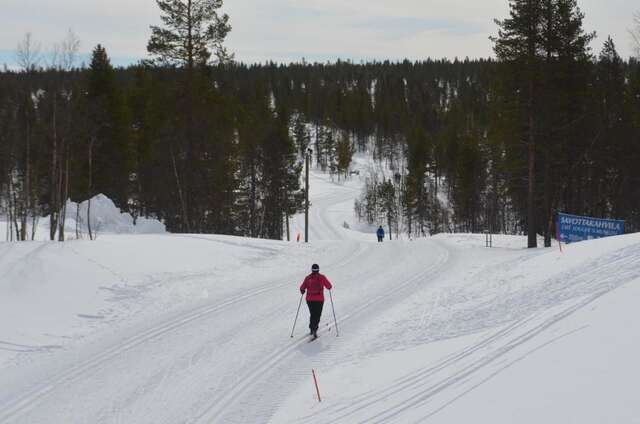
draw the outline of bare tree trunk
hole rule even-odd
[[[51,201],[50,210],[50,239],[51,241],[55,240],[56,232],[58,225],[60,207],[59,202],[59,190],[57,190],[58,183],[56,185],[57,177],[57,158],[58,154],[57,149],[57,93],[54,93],[53,104],[52,142],[52,151],[50,175],[51,186],[50,191],[50,203]]]
[[[24,209],[21,212],[21,218],[20,241],[27,241],[27,235],[28,215],[30,210],[31,184],[30,178],[31,170],[30,158],[31,154],[30,149],[31,140],[30,133],[30,126],[28,122],[28,118],[27,116],[26,137],[26,153],[25,186],[22,194],[23,200],[22,204]]]
[[[90,197],[87,201],[87,227],[90,240],[93,240],[93,233],[92,233],[90,213],[91,209],[91,199]]]
[[[11,202],[10,181],[9,181],[7,185],[7,235],[6,240],[8,241],[12,241],[12,213],[11,209],[12,207]]]
[[[544,201],[543,199],[544,206],[544,210],[548,223],[545,229],[544,234],[544,247],[551,247],[552,229],[552,202],[550,166],[550,155],[547,150],[547,152],[545,155],[545,165],[544,180],[543,184],[544,188]]]
[[[65,230],[66,216],[67,204],[69,189],[69,152],[65,147],[65,161],[64,184],[64,189],[60,197],[62,200],[60,211],[59,222],[59,228],[58,241],[65,241]],[[60,179],[62,181],[62,175]]]
[[[35,240],[36,230],[38,223],[39,218],[37,214],[34,210],[33,212],[32,215],[32,222],[31,235],[31,239],[32,241]]]
[[[6,241],[10,241],[10,220],[11,222],[10,213],[8,207],[8,205],[7,204],[6,219],[5,232],[6,237]]]
[[[92,155],[94,139],[92,137],[89,144],[89,155],[88,159],[89,169],[89,183],[87,196],[88,198],[87,203],[88,201],[87,208],[87,227],[90,240],[93,240],[93,236],[91,226],[91,218],[90,211],[91,207],[92,185]]]
[[[534,93],[533,80],[529,81],[529,109],[528,113],[529,117],[528,154],[528,194],[527,217],[528,248],[537,248],[537,231],[535,209],[535,186],[536,182],[535,167],[536,152],[535,127],[535,121],[533,107],[533,99]],[[530,76],[531,80],[534,77]]]
[[[11,224],[12,220],[11,211],[11,198],[9,188],[9,184],[7,184],[7,195],[8,193],[7,199],[8,199],[6,203],[6,215],[7,219],[6,224],[6,241],[11,241],[12,239],[12,231]]]
[[[260,219],[259,227],[257,237],[262,238],[263,238],[263,230],[264,218],[266,213],[266,209],[263,205],[262,211],[262,215]]]
[[[80,219],[80,203],[77,203],[76,212],[76,222],[75,229],[76,239],[78,240],[80,237],[79,227]]]
[[[19,214],[18,207],[17,205],[19,204],[13,185],[11,187],[11,192],[13,207],[12,213],[13,217],[13,221],[12,222],[15,229],[15,231],[16,241],[17,241],[21,240],[20,236],[21,234],[20,227],[18,222],[18,218]]]
[[[289,220],[289,216],[286,212],[285,215],[285,219],[286,231],[287,241],[290,241],[290,235]]]
[[[255,237],[256,227],[256,183],[257,185],[256,176],[256,171],[254,163],[254,158],[252,154],[251,159],[251,183],[249,203],[249,219],[250,237]]]
[[[190,232],[190,226],[189,221],[187,215],[187,208],[184,197],[182,187],[180,181],[174,152],[172,147],[171,149],[171,154],[174,173],[175,178],[178,191],[179,198],[181,206],[183,218],[183,224],[189,234]]]

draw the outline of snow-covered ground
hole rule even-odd
[[[0,423],[450,423],[473,422],[512,423],[640,423],[640,408],[634,387],[640,376],[637,307],[640,297],[640,235],[630,235],[546,249],[528,250],[522,237],[494,236],[494,248],[485,248],[483,235],[442,235],[428,239],[376,242],[374,230],[354,223],[353,200],[358,196],[364,175],[339,184],[320,172],[312,172],[310,244],[199,235],[155,234],[101,234],[96,241],[0,243]],[[306,335],[308,313],[303,305],[294,338],[289,338],[300,296],[297,287],[315,261],[335,286],[332,294],[339,327],[334,324],[330,302],[325,303],[319,339],[309,344]],[[304,233],[302,216],[292,221],[292,234]],[[323,402],[318,402],[310,370],[315,369]],[[367,160],[360,156],[358,166],[365,168]]]

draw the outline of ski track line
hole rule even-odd
[[[242,294],[216,305],[203,305],[179,317],[160,324],[131,337],[119,344],[105,350],[89,359],[56,374],[21,395],[1,406],[0,422],[4,422],[17,417],[31,410],[48,394],[58,385],[68,383],[88,372],[93,368],[102,365],[111,359],[121,354],[158,337],[180,328],[192,322],[206,317],[214,313],[220,312],[264,292],[291,285],[291,282],[277,283],[271,283],[265,284],[249,293]],[[356,260],[367,251],[369,246],[361,246],[356,255],[348,255],[346,259],[328,266],[331,268],[344,266]]]
[[[457,353],[453,353],[446,356],[430,367],[425,369],[418,373],[399,379],[396,383],[377,391],[369,391],[356,396],[349,400],[349,404],[345,406],[338,404],[334,407],[323,410],[323,413],[336,414],[340,414],[338,416],[332,415],[328,422],[346,418],[354,413],[372,406],[392,395],[421,382],[426,378],[430,377],[465,358],[470,356],[510,333],[523,326],[533,318],[525,320],[519,320],[509,325],[480,342],[466,347],[462,349]],[[299,422],[315,422],[319,418],[313,415],[300,418]]]
[[[192,422],[197,423],[205,423],[218,422],[219,418],[224,415],[226,409],[239,402],[242,394],[246,392],[254,385],[261,375],[268,374],[270,369],[274,368],[281,361],[306,343],[306,341],[298,341],[274,352],[244,373],[237,384],[228,388],[225,394],[214,402]],[[436,262],[431,266],[410,277],[393,289],[373,298],[341,317],[341,323],[348,322],[352,319],[357,318],[374,304],[387,300],[390,304],[400,292],[420,281],[424,281],[424,277],[429,274],[434,275],[447,263],[449,256],[448,250],[438,247],[442,250]],[[335,351],[335,344],[331,343],[330,350]],[[328,331],[321,331],[322,335]]]
[[[422,406],[436,395],[449,387],[470,377],[510,352],[574,313],[582,309],[616,288],[615,286],[607,286],[606,278],[601,287],[594,293],[581,295],[579,301],[546,319],[541,323],[510,339],[508,337],[531,322],[540,318],[540,314],[532,314],[524,319],[518,320],[478,343],[462,349],[458,354],[446,357],[435,365],[422,371],[417,374],[402,378],[390,386],[375,392],[370,391],[352,398],[347,406],[336,405],[333,409],[326,409],[322,411],[330,416],[325,422],[333,422],[349,418],[353,414],[364,411],[391,396],[407,392],[409,396],[404,398],[394,406],[366,419],[363,423],[385,423],[396,418],[404,411]],[[640,266],[634,261],[630,265],[625,255],[620,255],[621,251],[637,251],[640,246],[630,246],[605,257],[596,259],[593,264],[607,263],[595,275],[591,275],[587,282],[600,281],[604,275],[615,278],[622,274],[628,282],[640,276]],[[419,387],[423,385],[425,380],[450,366],[470,357],[475,353],[503,339],[507,339],[506,343],[490,353],[472,362],[459,371],[423,389]],[[523,356],[510,362],[445,404],[415,422],[423,422],[505,369],[524,358]],[[301,417],[299,422],[319,422],[316,416]],[[624,261],[630,271],[620,271],[619,261]],[[572,278],[579,281],[585,275],[575,275],[568,271]],[[543,347],[539,346],[527,353],[527,355]],[[563,279],[564,274],[551,280]],[[563,336],[576,332],[575,330]],[[542,344],[548,345],[551,341]],[[420,390],[419,394],[414,392]]]
[[[211,414],[206,417],[214,422],[237,423],[255,422],[258,415],[262,421],[266,416],[271,416],[277,411],[277,404],[272,399],[282,399],[290,394],[291,386],[300,382],[308,373],[308,367],[291,366],[291,361],[280,360],[279,362],[266,366],[263,374],[254,381],[253,387],[249,387],[242,391],[233,404],[229,405],[216,415]],[[362,304],[350,314],[341,315],[341,323],[349,323],[351,315],[361,316],[361,312],[365,312],[373,304],[393,301],[393,296],[386,295],[374,297],[366,304]],[[332,343],[322,347],[323,351],[314,357],[314,363],[325,363],[328,356],[334,357],[338,355],[337,344]],[[403,277],[407,283],[405,289],[413,283],[424,281],[423,277],[439,265],[436,259],[431,267],[408,277]],[[329,321],[321,330],[321,334],[332,335],[331,329],[336,327]],[[296,346],[298,351],[288,354],[292,357],[300,351],[306,350],[305,343],[301,343]],[[277,379],[286,378],[286,384],[278,384],[274,389],[273,376]],[[445,249],[441,249],[440,261],[446,262],[447,253]],[[374,275],[380,272],[372,269],[369,273]],[[265,401],[263,393],[269,393],[269,397]],[[403,288],[398,286],[396,296]],[[365,243],[369,246],[375,246],[375,243]],[[244,380],[252,377],[243,377]],[[396,292],[391,290],[392,295]]]
[[[590,304],[608,292],[606,289],[553,315],[539,324],[510,340],[503,346],[498,348],[495,352],[491,353],[468,365],[462,370],[449,377],[442,380],[423,391],[407,398],[389,410],[380,413],[361,422],[366,423],[387,423],[405,411],[422,406],[433,397],[451,386],[463,381],[494,362],[513,350],[534,338],[546,330],[574,313]],[[453,402],[440,406],[417,422],[423,422]]]
[[[342,191],[338,193],[331,193],[315,201],[318,207],[314,208],[312,204],[311,211],[316,219],[314,226],[310,226],[310,231],[317,240],[345,240],[345,234],[339,232],[335,225],[332,225],[329,220],[327,214],[332,206],[346,202],[352,199],[352,193],[343,193],[342,190],[356,191],[356,190],[337,185]],[[334,239],[327,238],[327,234],[328,232],[330,237],[334,237]],[[328,206],[321,207],[319,206],[328,205]],[[318,222],[321,224],[318,228]]]
[[[34,248],[25,252],[21,255],[14,261],[7,265],[7,269],[6,273],[9,273],[16,268],[19,264],[23,265],[31,261],[40,254],[40,252],[50,245],[49,243],[43,243],[33,242],[38,244]],[[4,254],[0,259],[0,260],[4,260]],[[8,253],[9,248],[6,249]]]
[[[334,238],[334,240],[342,240],[344,239],[344,235],[339,233],[335,226],[331,225],[328,220],[326,213],[321,213],[317,215],[316,215],[321,221],[324,224],[325,228],[331,232]]]
[[[564,338],[572,335],[589,327],[585,325],[579,328],[561,334],[538,346],[526,352],[522,355],[506,364],[490,374],[455,397],[424,417],[420,418],[415,424],[420,424],[434,415],[443,410],[477,388],[486,383],[508,368],[514,365],[514,364],[523,360],[530,355]]]
[[[598,299],[612,290],[604,289],[594,295],[587,296],[587,299],[569,307],[532,329],[528,329],[525,333],[518,335],[503,346],[496,349],[495,353],[489,354],[467,366],[459,373],[438,384],[445,386],[435,389],[427,388],[427,393],[416,394],[408,400],[418,397],[418,401],[412,402],[406,407],[401,408],[396,412],[390,413],[388,410],[379,422],[387,422],[391,417],[396,417],[403,411],[424,405],[435,395],[452,385],[467,379],[519,346],[537,336],[547,329]],[[453,403],[464,395],[470,392],[516,362],[520,361],[529,354],[543,347],[560,338],[560,336],[530,351],[523,356],[501,367],[473,386],[418,421],[422,422]],[[421,381],[415,380],[412,392],[417,389],[417,385],[421,385]],[[505,338],[510,334],[502,334],[500,338]],[[563,336],[571,334],[579,330],[574,330]],[[514,330],[524,326],[519,325]],[[371,417],[366,422],[372,422]],[[402,403],[407,403],[407,399]]]
[[[338,233],[334,226],[329,223],[327,218],[325,214],[321,213],[323,209],[316,209],[313,214],[315,223],[311,230],[316,240],[343,240],[344,236]],[[327,234],[329,234],[332,238],[327,238]],[[318,228],[318,223],[320,223],[320,228]]]
[[[214,243],[223,244],[236,247],[251,249],[261,251],[265,251],[273,253],[280,253],[282,250],[275,247],[265,246],[255,246],[248,243],[244,243],[234,242],[230,240],[224,240],[196,235],[186,234],[170,234],[170,237],[194,239],[201,240]]]
[[[397,382],[377,392],[368,392],[358,396],[350,401],[348,406],[341,406],[331,411],[330,408],[321,412],[331,416],[321,421],[317,416],[309,415],[295,422],[305,423],[310,422],[316,423],[321,422],[331,423],[349,419],[354,420],[353,415],[366,410],[390,397],[407,393],[408,397],[383,411],[365,419],[358,419],[357,423],[386,423],[395,418],[403,412],[424,405],[434,396],[453,385],[466,379],[517,347],[533,338],[548,328],[579,309],[587,305],[605,293],[600,293],[595,296],[568,308],[522,334],[516,336],[504,346],[498,348],[495,353],[488,354],[472,362],[456,373],[435,382],[423,389],[419,388],[427,378],[431,377],[451,366],[458,364],[465,359],[471,358],[475,354],[508,337],[534,320],[534,316],[519,320],[477,343],[465,348],[460,352],[446,357],[435,365],[415,374],[402,378]],[[450,402],[431,413],[417,422],[422,422],[451,403]],[[421,389],[419,393],[414,392]]]
[[[280,363],[282,363],[282,359],[288,356],[292,351],[296,350],[307,343],[306,335],[304,339],[276,352],[265,359],[256,367],[252,369],[240,378],[240,383],[236,384],[225,396],[214,403],[213,407],[217,406],[222,403],[222,407],[216,410],[209,409],[205,413],[206,415],[198,417],[197,421],[207,420],[203,422],[217,422],[216,420],[225,413],[225,409],[230,407],[233,402],[240,402],[239,396],[249,390],[251,386],[255,384],[255,377],[268,373],[272,369]],[[380,298],[378,297],[359,308],[351,313],[341,317],[341,322],[348,322],[351,317],[361,312]],[[297,375],[304,375],[307,371],[298,371]],[[414,283],[414,277],[406,283]],[[321,330],[321,334],[327,333],[327,331]],[[403,287],[399,286],[397,292]]]
[[[73,246],[69,244],[70,245],[62,245],[67,247],[72,252],[77,256],[94,265],[104,270],[109,273],[113,276],[119,281],[126,284],[129,284],[129,281],[123,276],[116,271],[94,259],[84,255],[77,251]]]
[[[424,289],[440,275],[444,270],[444,266],[450,262],[450,252],[438,243],[434,243],[440,251],[438,258],[430,267],[423,270],[406,279],[403,284],[393,291],[397,298],[404,298],[404,291],[421,283],[419,289]],[[379,301],[387,300],[386,307],[392,307],[391,303],[396,303],[394,299],[388,300],[388,296],[383,294],[362,305],[346,316],[342,321],[344,321],[352,315],[359,318],[374,304]],[[322,363],[335,363],[334,358],[340,354],[332,344],[327,351],[321,352],[321,357],[316,361]],[[317,417],[311,416],[313,423],[317,422]]]
[[[330,230],[335,237],[335,240],[345,240],[345,235],[341,229],[341,227],[336,228],[336,226],[331,224],[328,215],[330,212],[330,207],[326,207],[318,210],[318,214],[317,215],[327,229]],[[330,205],[335,205],[343,203],[351,199],[351,196],[347,197],[339,196],[340,202],[334,202]]]
[[[32,410],[36,403],[35,400],[40,400],[50,392],[58,385],[68,383],[95,367],[102,365],[110,359],[160,336],[179,328],[193,321],[216,312],[224,310],[246,299],[273,288],[272,286],[254,291],[248,294],[241,295],[215,306],[207,305],[184,315],[177,320],[173,320],[169,323],[164,323],[134,336],[118,345],[109,348],[90,359],[57,374],[35,388],[28,391],[17,399],[3,406],[3,410],[0,416],[0,423]]]

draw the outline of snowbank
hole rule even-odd
[[[138,217],[135,222],[132,216],[128,213],[123,212],[116,207],[112,200],[103,194],[99,194],[91,199],[91,224],[92,230],[98,233],[117,234],[152,234],[165,233],[166,229],[164,224],[157,220],[143,217]],[[77,220],[82,233],[88,233],[87,216],[87,210],[89,206],[89,201],[84,201],[79,205],[69,200],[67,203],[66,214],[66,225],[68,230],[74,231]],[[48,218],[44,220],[48,223]]]
[[[166,233],[166,226],[158,220],[142,217],[138,217],[135,221],[131,215],[118,209],[111,199],[101,193],[91,199],[91,222],[92,232],[99,236],[103,234],[159,234]],[[89,201],[78,204],[69,200],[66,207],[65,232],[66,239],[76,239],[76,226],[80,238],[88,238],[87,212]],[[49,215],[38,219],[34,239],[42,241],[49,240],[49,232],[50,224]],[[6,221],[0,221],[0,236],[2,240],[6,240],[8,227]],[[32,230],[30,221],[28,232],[30,238]]]

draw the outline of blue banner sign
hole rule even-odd
[[[593,239],[624,234],[625,228],[625,221],[621,220],[613,220],[588,217],[559,213],[558,219],[560,240],[565,243],[569,243]]]

